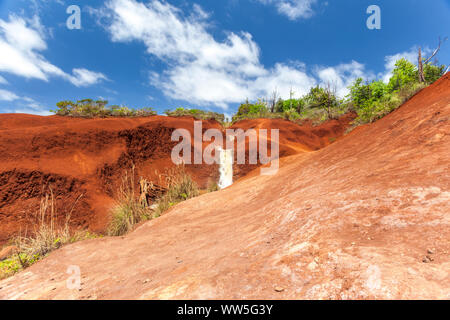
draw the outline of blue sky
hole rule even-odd
[[[45,114],[60,100],[75,100],[85,98],[103,98],[114,104],[121,104],[133,107],[152,106],[158,111],[181,106],[199,108],[232,114],[242,100],[269,97],[275,89],[281,97],[288,97],[291,87],[297,96],[304,94],[312,86],[333,83],[341,96],[347,93],[347,87],[356,77],[387,79],[396,59],[403,56],[415,62],[417,46],[423,47],[426,53],[438,45],[438,37],[450,36],[450,0],[368,0],[225,0],[167,1],[109,0],[105,1],[45,0],[0,0],[0,112],[18,112]],[[69,30],[65,24],[69,15],[65,11],[71,4],[81,7],[81,30]],[[365,24],[369,15],[365,11],[371,4],[381,7],[381,30],[369,30]],[[443,44],[438,57],[440,64],[450,64],[450,40]]]

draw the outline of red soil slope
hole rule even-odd
[[[285,158],[283,166],[275,176],[256,176],[240,181],[226,189],[189,200],[176,206],[164,216],[146,223],[125,237],[90,240],[66,246],[23,272],[0,282],[0,298],[14,299],[51,298],[99,299],[122,298],[158,299],[185,298],[362,298],[450,298],[450,75],[448,74],[431,86],[423,90],[396,111],[375,123],[356,130],[326,148]],[[68,265],[78,265],[81,271],[81,290],[71,290],[66,287]]]
[[[193,119],[158,116],[147,118],[80,119],[54,116],[46,117],[12,114],[1,114],[0,119],[0,244],[19,232],[32,232],[41,198],[52,190],[56,199],[55,204],[59,219],[63,221],[70,212],[72,227],[88,228],[96,232],[103,232],[109,220],[109,209],[114,203],[114,196],[125,170],[130,170],[133,164],[136,166],[136,182],[140,176],[159,184],[158,176],[167,168],[173,165],[170,156],[172,148],[177,142],[171,142],[172,130],[183,128],[193,133]],[[340,120],[334,120],[316,128],[304,127],[285,121],[264,122],[265,126],[282,126],[290,129],[282,131],[281,155],[288,155],[305,147],[314,149],[319,148],[329,143],[327,138],[342,135],[352,117],[347,116]],[[203,189],[207,186],[209,180],[218,180],[218,168],[214,165],[189,165],[187,170]],[[203,121],[203,131],[212,128],[222,129],[219,123],[212,121]],[[255,167],[243,165],[235,174],[237,179]],[[289,131],[296,133],[303,133],[296,136]]]

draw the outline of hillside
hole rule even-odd
[[[160,116],[137,118],[84,119],[55,116],[45,117],[20,114],[0,114],[0,245],[18,233],[32,232],[39,209],[40,202],[44,195],[53,192],[59,221],[65,221],[66,215],[71,214],[71,227],[76,228],[88,228],[94,232],[103,232],[109,220],[110,210],[125,171],[130,171],[135,166],[136,181],[142,176],[157,185],[162,183],[158,177],[173,165],[170,157],[172,148],[177,142],[171,142],[171,134],[176,129],[186,129],[193,133],[194,118],[188,117],[179,118]],[[338,120],[333,120],[316,127],[306,124],[302,126],[283,120],[269,120],[263,121],[265,128],[280,127],[280,156],[290,155],[307,150],[317,149],[330,144],[330,140],[342,136],[353,116],[347,115]],[[218,165],[187,165],[186,170],[202,188],[206,188],[210,180],[218,181]],[[234,173],[236,179],[244,175],[257,166],[256,165],[240,165]],[[212,128],[223,130],[222,126],[216,121],[202,121],[203,131]],[[248,126],[249,122],[243,121],[233,127]],[[253,120],[249,123],[258,126],[258,120]]]
[[[89,240],[63,247],[25,271],[0,282],[0,299],[59,299],[64,298],[87,299],[253,299],[356,299],[379,298],[408,299],[450,299],[450,215],[450,73],[420,92],[396,111],[373,124],[358,128],[329,146],[317,151],[305,152],[284,158],[276,176],[250,176],[221,191],[203,195],[179,204],[162,217],[146,223],[125,237]],[[82,280],[82,290],[66,289],[67,269],[70,264],[80,266]]]

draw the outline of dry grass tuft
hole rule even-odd
[[[76,203],[82,197],[78,197],[71,211],[65,216],[65,222],[62,226],[58,224],[56,220],[57,214],[55,207],[55,199],[52,191],[50,188],[50,194],[46,194],[41,200],[38,216],[37,226],[32,234],[28,235],[20,235],[12,239],[12,244],[17,248],[14,255],[5,260],[0,263],[0,279],[10,276],[19,271],[26,268],[44,257],[52,251],[57,249],[66,244],[72,243],[81,240],[96,237],[86,231],[71,232],[69,226],[71,214]]]
[[[142,221],[148,220],[153,216],[148,202],[147,197],[153,185],[145,180],[141,178],[139,182],[140,186],[140,194],[136,191],[135,178],[135,168],[133,166],[130,172],[126,171],[122,179],[121,186],[118,193],[118,198],[117,205],[112,210],[112,219],[107,229],[107,234],[111,236],[119,236],[128,233],[133,227],[135,225]]]

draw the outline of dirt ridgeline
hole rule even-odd
[[[173,165],[170,156],[172,148],[177,142],[171,142],[171,134],[175,129],[184,128],[193,133],[193,119],[188,117],[178,118],[159,116],[143,118],[80,119],[56,116],[44,117],[20,114],[1,114],[0,119],[0,245],[16,233],[32,232],[41,198],[51,190],[56,197],[55,205],[60,219],[64,220],[67,214],[71,214],[72,228],[88,228],[95,232],[103,232],[109,220],[109,209],[114,203],[114,196],[125,170],[130,170],[133,164],[136,166],[136,175],[144,177],[158,184],[160,174]],[[300,126],[284,120],[256,120],[239,122],[235,127],[263,126],[267,128],[281,128],[280,147],[281,156],[290,155],[305,149],[310,150],[319,148],[329,144],[331,140],[342,135],[352,116],[346,116],[339,120],[334,120],[317,127],[309,125]],[[216,165],[188,165],[187,170],[201,187],[205,188],[210,180],[218,181],[218,169]],[[240,165],[235,174],[235,178],[240,178],[256,166]],[[215,121],[202,121],[203,131],[212,128],[222,129],[221,125]]]
[[[276,299],[293,298],[324,299],[411,298],[450,299],[450,160],[450,73],[436,83],[420,92],[398,110],[371,125],[360,127],[331,145],[318,151],[294,155],[283,159],[281,168],[276,176],[253,176],[239,181],[227,189],[203,195],[179,204],[163,216],[146,223],[125,237],[94,239],[66,246],[21,273],[0,282],[0,299],[174,299],[178,298],[197,299]],[[69,265],[79,266],[81,273],[81,290],[69,290],[65,284],[69,276],[66,272]]]

